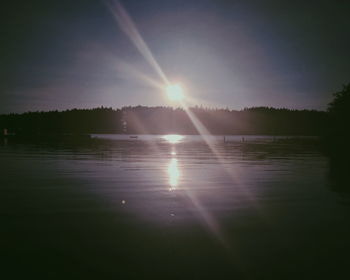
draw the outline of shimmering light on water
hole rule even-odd
[[[162,138],[170,143],[174,144],[178,143],[185,138],[183,137],[185,136],[174,134],[170,134],[168,135],[164,135]]]
[[[311,259],[318,268],[337,267],[347,259],[349,250],[350,190],[344,179],[348,173],[341,173],[341,166],[321,153],[315,145],[306,145],[266,136],[243,136],[226,136],[226,142],[221,135],[207,137],[217,153],[216,156],[201,135],[176,136],[142,135],[132,138],[128,135],[95,135],[92,143],[59,145],[55,144],[37,145],[0,142],[1,181],[0,186],[0,214],[3,218],[0,235],[6,233],[2,240],[9,240],[1,249],[4,256],[23,255],[21,266],[27,265],[27,272],[38,263],[45,263],[43,267],[49,271],[54,270],[59,261],[68,268],[73,263],[85,267],[87,260],[95,270],[106,272],[114,278],[125,265],[131,266],[165,268],[161,275],[175,271],[180,271],[178,279],[188,271],[188,264],[195,264],[191,276],[199,275],[198,279],[214,279],[269,279],[276,271],[282,275],[279,279],[287,279],[290,272],[302,274],[305,267],[310,267],[310,279],[314,279],[315,266],[310,266]],[[239,277],[230,274],[233,262],[242,271],[253,275]],[[234,181],[227,170],[234,170],[240,181]],[[59,257],[51,265],[46,263],[46,259],[55,258],[58,252]],[[330,279],[341,279],[345,277],[332,277],[336,270],[332,269]],[[215,271],[215,275],[209,275],[208,271]],[[20,265],[15,261],[14,268]]]
[[[175,190],[178,185],[179,178],[180,176],[180,172],[178,166],[178,162],[176,158],[172,158],[169,163],[168,168],[168,172],[170,189],[168,190]]]

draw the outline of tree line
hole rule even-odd
[[[246,108],[242,110],[235,110],[197,107],[189,108],[190,113],[197,121],[193,122],[184,108],[134,106],[136,107],[124,107],[120,109],[107,108],[103,107],[91,109],[75,109],[62,111],[34,112],[29,112],[21,114],[14,114],[0,115],[0,128],[7,129],[9,133],[13,133],[18,135],[63,134],[112,133],[143,134],[199,134],[194,123],[199,122],[206,127],[209,133],[217,135],[234,134],[255,134],[278,135],[322,135],[325,131],[325,125],[329,118],[329,113],[324,111],[279,109],[268,107],[260,107]]]
[[[215,108],[193,107],[188,109],[168,107],[149,107],[143,106],[125,107],[117,109],[102,107],[90,109],[75,109],[62,111],[34,112],[29,112],[21,114],[14,114],[0,115],[0,128],[2,132],[18,135],[34,135],[111,133],[142,134],[198,134],[198,124],[206,128],[207,132],[215,135],[254,134],[277,135],[310,135],[321,136],[329,142],[336,141],[336,143],[344,142],[343,146],[347,146],[349,131],[348,121],[350,117],[350,83],[343,86],[342,90],[333,94],[335,98],[329,103],[327,111],[305,110],[293,110],[284,108],[258,107],[247,108],[240,110],[235,110]]]

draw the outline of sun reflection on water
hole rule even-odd
[[[169,189],[170,191],[175,190],[178,185],[179,178],[180,176],[180,172],[178,166],[178,162],[176,158],[172,158],[169,163],[168,168],[168,173],[170,189]]]
[[[170,135],[166,135],[162,136],[162,138],[170,143],[174,144],[179,143],[183,138],[184,140],[184,136],[176,134],[168,134]]]

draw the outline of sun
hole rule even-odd
[[[166,86],[165,90],[168,97],[171,101],[179,101],[183,100],[184,96],[183,89],[180,84],[170,84]]]

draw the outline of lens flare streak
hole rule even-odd
[[[145,59],[153,68],[156,72],[161,78],[165,84],[170,84],[166,76],[160,66],[157,62],[152,53],[140,34],[133,21],[127,12],[124,8],[119,1],[111,1],[107,3],[114,17],[117,21],[121,29],[128,37],[140,53]]]
[[[119,1],[111,1],[107,4],[121,29],[135,46],[140,53],[159,76],[164,84],[168,89],[171,84],[150,50],[137,29],[133,21],[127,12],[123,7]],[[208,137],[210,133],[206,128],[189,108],[182,98],[176,98],[180,103],[197,130],[213,153],[215,157],[239,188],[238,176],[231,170],[229,170],[225,167],[225,163],[219,152],[211,142]],[[197,197],[192,193],[187,193],[193,204],[199,211],[204,221],[213,234],[225,245],[224,235],[219,225],[211,214],[203,207]],[[180,173],[179,172],[177,164],[177,160],[173,158],[168,166],[169,182],[171,188],[177,187]],[[165,138],[169,143],[174,144],[182,139],[169,140]],[[250,198],[252,197],[247,190],[239,189]]]

